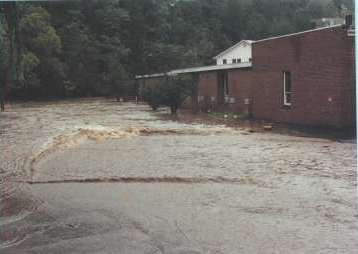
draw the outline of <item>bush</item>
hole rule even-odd
[[[142,87],[139,92],[144,101],[148,103],[148,104],[153,110],[157,110],[159,108],[160,104],[160,96],[156,87],[152,86],[144,86],[146,87]]]
[[[159,106],[166,106],[170,108],[171,114],[175,115],[178,109],[184,101],[188,96],[192,95],[195,82],[194,78],[191,76],[166,76],[163,80],[154,85],[141,88],[140,94],[145,102],[146,101],[155,111]]]

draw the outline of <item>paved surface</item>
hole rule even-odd
[[[5,152],[0,154],[1,197],[0,246],[1,253],[356,253],[358,249],[357,226],[355,144],[335,142],[323,139],[303,138],[265,133],[249,133],[243,129],[234,129],[221,126],[207,126],[199,124],[185,124],[159,120],[158,116],[164,112],[154,114],[142,105],[112,103],[106,100],[85,100],[46,104],[17,104],[4,114],[0,114],[0,149]]]

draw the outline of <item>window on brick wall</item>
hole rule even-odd
[[[224,104],[226,101],[229,95],[229,92],[228,73],[227,71],[220,71],[217,73],[218,77],[218,97],[218,101],[217,99],[218,104]]]
[[[283,74],[283,97],[284,101],[283,102],[285,106],[291,106],[292,94],[292,81],[291,72],[287,71],[284,71]]]
[[[224,76],[224,96],[229,96],[229,89],[228,76],[227,71]]]

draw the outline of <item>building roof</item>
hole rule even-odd
[[[241,45],[250,45],[255,41],[249,40],[242,40],[239,42],[227,49],[218,54],[217,56],[213,57],[213,59],[216,59],[229,52],[233,50],[237,47]]]
[[[205,66],[192,68],[180,69],[173,70],[165,73],[159,73],[147,75],[139,75],[135,76],[135,79],[153,78],[157,77],[170,76],[174,76],[180,74],[191,73],[195,73],[211,71],[220,70],[236,69],[243,68],[248,68],[252,67],[252,63],[250,62],[245,62],[241,63],[231,64],[219,65]]]
[[[228,64],[218,65],[198,67],[182,69],[173,70],[165,73],[160,73],[145,75],[139,75],[135,76],[135,79],[152,78],[166,76],[174,76],[179,74],[204,72],[208,71],[223,70],[243,68],[247,68],[252,67],[252,62],[242,62],[244,63]],[[331,29],[339,27],[342,27],[342,25],[333,25],[335,26],[323,27],[294,33],[278,36],[271,37],[259,40],[254,41],[250,40],[243,40],[222,52],[218,55],[213,58],[216,59],[226,53],[229,52],[238,46],[245,43],[250,45],[256,43],[277,39],[309,33],[323,30],[327,29]],[[355,32],[354,28],[350,28],[347,32],[349,36],[355,36]]]
[[[342,27],[341,23],[340,25],[336,25],[332,26],[317,28],[308,30],[295,33],[288,34],[284,35],[271,37],[258,40],[257,40],[252,43],[257,43],[265,41],[277,39],[282,38],[293,36],[301,35],[302,34],[314,32],[323,30],[335,28],[340,27]]]

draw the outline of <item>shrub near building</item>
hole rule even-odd
[[[187,97],[192,95],[194,90],[195,82],[194,77],[187,75],[189,76],[167,76],[156,84],[142,87],[140,91],[140,94],[144,101],[145,101],[155,110],[160,106],[165,106],[170,108],[171,114],[176,115],[179,107],[180,107]]]

